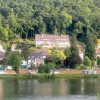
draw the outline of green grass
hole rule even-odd
[[[47,78],[99,78],[100,76],[100,74],[59,74],[55,75],[45,74],[38,74],[34,75],[30,74],[26,74],[22,75],[23,74],[19,74],[17,75],[0,75],[0,79],[34,79]]]
[[[98,74],[59,74],[54,76],[57,78],[96,78],[100,77],[100,75]]]
[[[5,75],[0,75],[0,79],[13,79],[18,77],[15,75],[7,75],[3,74]]]

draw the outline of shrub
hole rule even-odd
[[[85,67],[86,65],[86,68],[90,68],[92,64],[91,60],[86,56],[84,58],[84,62],[83,63]]]
[[[100,65],[100,57],[97,57],[97,65]]]
[[[50,73],[51,70],[54,69],[55,65],[56,64],[50,63],[46,64],[40,64],[38,68],[38,72],[41,73]]]

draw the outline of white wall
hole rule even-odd
[[[80,52],[79,55],[82,60],[84,59],[84,53],[82,52]]]
[[[57,47],[63,48],[70,47],[70,42],[65,41],[61,41],[55,42],[57,41],[53,42],[55,41],[52,42],[48,41],[44,42],[46,41],[36,41],[36,47],[38,47],[39,46],[48,48]]]

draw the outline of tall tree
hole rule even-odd
[[[21,55],[19,52],[11,52],[7,55],[6,60],[6,64],[12,66],[13,70],[16,71],[17,75],[22,62],[20,61],[22,60]]]
[[[71,53],[70,57],[66,58],[65,62],[64,60],[65,66],[72,68],[75,68],[82,63],[82,61],[79,55],[79,52],[77,46],[77,42],[76,37],[73,33],[71,39]]]
[[[86,42],[85,55],[89,57],[89,58],[92,62],[94,65],[94,61],[96,60],[95,50],[95,46],[94,35],[93,34],[88,31],[90,30],[87,30],[86,38]]]
[[[86,69],[87,68],[91,68],[91,64],[92,64],[90,59],[86,56],[85,55],[83,63]]]
[[[7,39],[8,35],[8,31],[6,29],[1,26],[0,27],[0,39],[1,41],[5,41]]]
[[[78,55],[79,55],[78,47],[77,46],[77,42],[76,35],[74,34],[72,34],[71,39],[71,55],[75,54]]]

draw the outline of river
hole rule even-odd
[[[100,100],[100,79],[95,78],[91,78],[89,79],[50,79],[43,79],[27,80],[0,80],[0,100]]]

